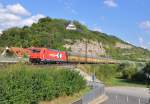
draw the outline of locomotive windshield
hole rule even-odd
[[[34,53],[40,53],[40,50],[35,49],[31,51]]]

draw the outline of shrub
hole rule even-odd
[[[150,62],[146,64],[146,65],[140,72],[136,73],[133,79],[136,80],[148,83],[150,86]]]
[[[148,75],[150,76],[150,61],[149,64],[148,62],[144,68],[143,67],[143,72]]]
[[[117,68],[117,65],[113,65],[109,64],[105,65],[106,64],[102,64],[100,65],[86,65],[85,68],[86,72],[94,73],[95,72],[97,78],[102,81],[105,82],[110,80],[115,76]]]
[[[85,82],[78,72],[67,70],[66,69],[62,70],[56,68],[52,69],[48,68],[40,68],[32,67],[21,65],[17,65],[7,68],[6,70],[0,71],[0,104],[36,104],[40,101],[46,100],[50,100],[57,97],[65,95],[71,95],[79,91],[85,87]]]
[[[127,68],[122,71],[123,78],[128,79],[132,79],[133,77],[137,72],[137,68],[133,67],[131,67],[131,66]]]

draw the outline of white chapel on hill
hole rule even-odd
[[[77,30],[77,29],[73,22],[70,22],[68,26],[67,25],[66,30]]]

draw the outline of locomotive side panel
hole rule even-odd
[[[45,48],[30,48],[29,51],[30,49],[30,53],[29,58],[30,62],[35,63],[39,63],[43,60],[45,60],[46,54],[47,49]]]
[[[49,49],[47,52],[46,57],[47,62],[48,61],[61,62],[66,62],[67,60],[67,55],[65,51],[61,51],[53,50]]]

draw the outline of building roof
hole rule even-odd
[[[67,25],[66,30],[76,30],[77,29],[73,22],[70,22],[68,26]]]

